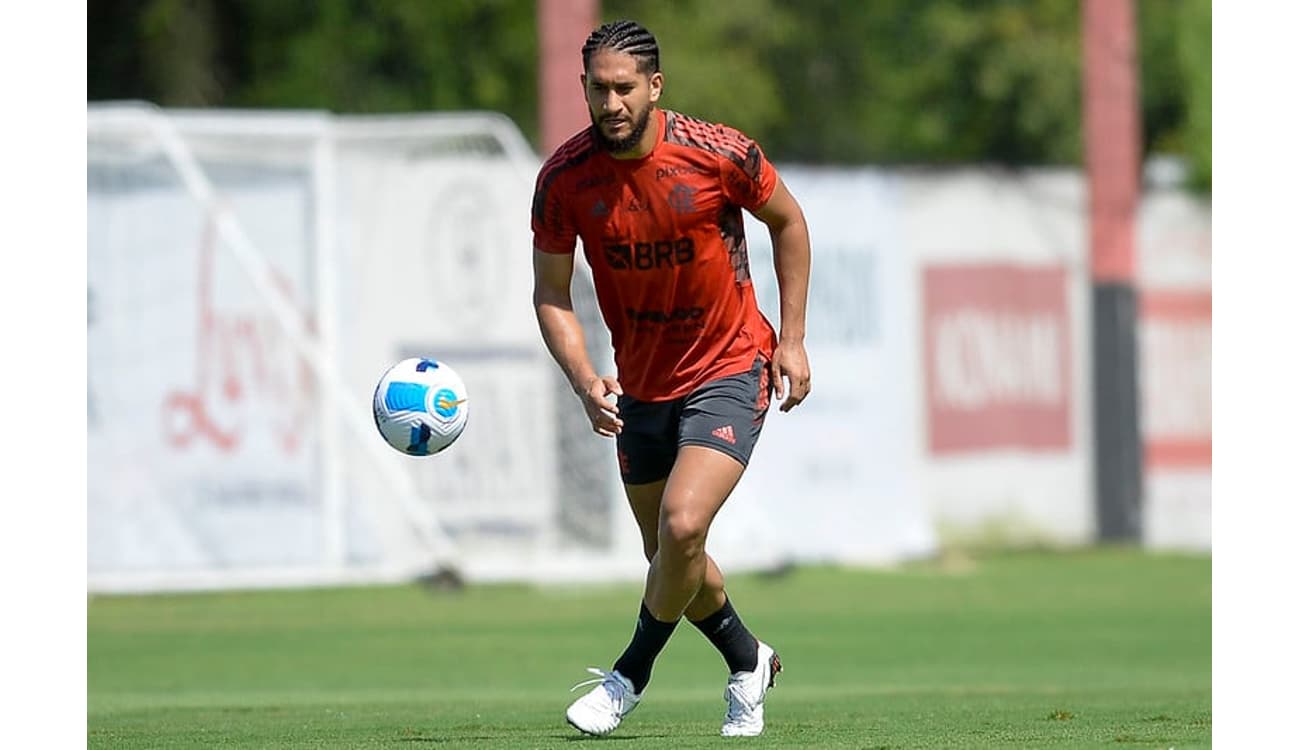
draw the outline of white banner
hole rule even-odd
[[[1175,190],[1153,190],[1144,198],[1138,224],[1139,337],[1141,352],[1139,378],[1143,406],[1141,423],[1146,460],[1143,524],[1144,542],[1153,547],[1209,550],[1212,540],[1212,341],[1211,216],[1208,204]]]
[[[164,175],[106,168],[92,172],[88,204],[89,327],[88,332],[88,554],[91,570],[177,569],[304,564],[320,557],[322,534],[313,411],[314,383],[241,272],[221,248],[213,225],[184,190]],[[280,285],[309,317],[305,278],[310,218],[307,187],[301,178],[263,176],[262,180],[233,181],[222,190],[228,206],[267,253]]]
[[[1072,170],[1035,170],[1014,174],[977,168],[908,174],[899,177],[903,248],[919,269],[913,283],[924,289],[915,335],[926,345],[910,377],[929,386],[916,414],[925,431],[918,448],[925,504],[947,542],[985,544],[1083,544],[1094,539],[1094,501],[1091,472],[1092,418],[1089,291],[1083,180]],[[970,387],[964,398],[952,399],[954,382]],[[964,329],[951,327],[953,321],[965,317]]]
[[[344,366],[358,399],[369,399],[380,373],[395,360],[419,356],[447,362],[463,377],[469,394],[471,418],[460,440],[431,459],[402,459],[420,488],[434,502],[445,529],[466,549],[465,562],[473,570],[493,545],[510,545],[516,554],[544,544],[554,515],[557,465],[552,376],[555,368],[542,343],[531,304],[531,235],[527,219],[531,196],[530,179],[514,165],[447,159],[421,161],[398,152],[386,157],[345,141],[339,147],[340,205],[345,206],[342,317],[349,322],[340,345],[349,353]],[[382,492],[379,486],[361,485],[362,493]]]
[[[917,484],[917,384],[909,375],[917,337],[912,259],[899,249],[897,193],[887,175],[860,170],[817,170],[781,169],[782,178],[803,208],[809,225],[813,251],[805,343],[811,363],[813,390],[807,402],[784,414],[775,398],[749,467],[737,489],[724,507],[710,535],[710,548],[721,561],[835,561],[853,563],[885,563],[932,554],[937,544]],[[765,226],[747,215],[746,227],[751,273],[763,312],[779,329],[780,315],[770,237]]]

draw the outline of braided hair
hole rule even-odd
[[[607,49],[626,53],[636,58],[638,73],[649,75],[659,71],[659,50],[657,41],[653,34],[640,24],[630,20],[619,20],[603,24],[589,35],[582,49],[582,55],[584,70],[589,70],[591,57],[600,49]]]

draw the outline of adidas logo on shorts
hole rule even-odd
[[[737,443],[732,425],[725,425],[725,426],[712,430],[712,435],[726,441],[733,445]]]

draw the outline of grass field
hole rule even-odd
[[[629,638],[640,592],[637,586],[582,588],[473,587],[460,592],[430,592],[416,586],[139,597],[95,597],[88,604],[88,746],[92,748],[574,748],[574,742],[610,743],[614,748],[757,746],[772,748],[1191,748],[1211,745],[1211,562],[1208,557],[1152,555],[1121,548],[1070,553],[1019,553],[869,572],[808,567],[777,578],[733,576],[728,588],[748,626],[779,650],[786,668],[768,699],[768,729],[761,739],[720,739],[725,671],[722,660],[692,626],[680,626],[658,664],[643,703],[611,738],[583,740],[562,720],[571,685],[587,677],[585,666],[608,667]]]

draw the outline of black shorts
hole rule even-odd
[[[618,459],[623,480],[625,484],[646,484],[666,478],[670,472],[680,447],[686,445],[703,445],[727,454],[746,466],[763,426],[772,390],[766,360],[759,357],[749,371],[707,382],[686,395],[670,401],[643,402],[626,395],[618,397],[619,415],[623,421],[623,429],[617,436]]]

